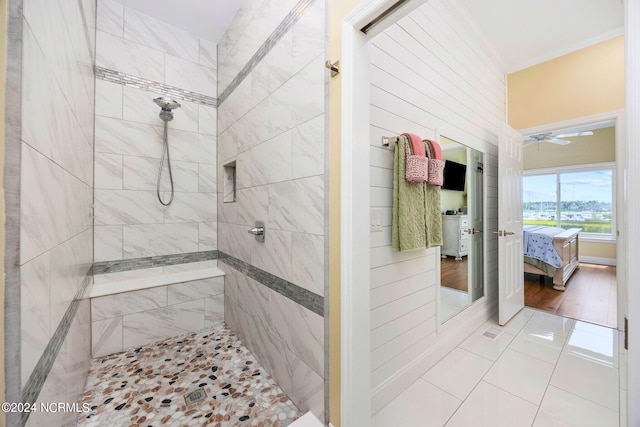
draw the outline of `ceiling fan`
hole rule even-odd
[[[593,135],[593,131],[584,131],[580,132],[574,132],[554,134],[550,132],[540,134],[530,135],[524,139],[524,147],[534,143],[547,142],[559,145],[567,145],[571,143],[571,141],[562,138],[581,136],[589,136]]]

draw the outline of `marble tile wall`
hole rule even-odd
[[[224,277],[214,277],[146,289],[99,297],[91,299],[91,319],[92,341],[91,350],[93,358],[127,350],[148,343],[213,326],[213,324],[224,320]]]
[[[84,300],[79,303],[78,309],[57,357],[45,382],[38,396],[36,403],[56,404],[60,402],[74,403],[80,401],[84,392],[84,386],[89,368],[91,343],[90,300]],[[37,411],[30,414],[26,424],[27,427],[69,426],[76,424],[78,413],[71,411],[66,412],[62,411],[49,413]]]
[[[20,259],[21,293],[20,302],[21,359],[19,369],[22,389],[36,395],[45,383],[41,396],[55,389],[55,402],[75,402],[82,393],[90,355],[88,305],[81,303],[78,311],[70,310],[78,297],[93,261],[93,240],[91,208],[93,202],[94,82],[96,0],[67,1],[29,0],[24,2],[23,17],[21,154],[20,175]],[[57,344],[63,341],[62,349],[57,353]],[[38,425],[34,417],[29,425]]]
[[[235,332],[301,411],[311,411],[319,417],[324,415],[324,319],[316,314],[228,266],[221,264],[221,268],[225,270],[225,320],[229,327]]]
[[[213,250],[217,249],[217,197],[216,152],[217,116],[215,107],[179,99],[181,107],[174,111],[174,119],[169,124],[169,144],[175,190],[174,202],[164,208],[157,199],[156,184],[162,151],[163,123],[158,116],[159,107],[151,101],[159,96],[156,92],[122,85],[114,82],[96,79],[95,207],[95,261],[100,262]],[[131,9],[111,0],[98,0],[97,31],[97,66],[215,98],[217,90],[217,46],[213,43]],[[165,165],[161,187],[163,199],[168,200],[170,187]]]
[[[218,182],[223,182],[225,165],[235,162],[236,202],[224,203],[223,186],[218,186],[218,247],[220,251],[323,297],[325,293],[325,110],[325,1],[314,1],[259,62],[251,63],[251,72],[237,85],[229,85],[284,19],[300,2],[292,0],[271,1],[248,0],[243,5],[218,46],[218,94],[224,93],[228,86],[232,89],[228,96],[218,99]],[[225,319],[302,411],[311,410],[321,418],[324,412],[324,318],[225,264],[222,256],[219,265],[226,272]],[[266,231],[265,243],[258,243],[247,231],[256,220],[265,220]]]

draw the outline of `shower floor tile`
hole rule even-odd
[[[78,422],[80,427],[163,426],[197,426],[208,425],[216,427],[245,426],[270,427],[287,426],[301,415],[297,408],[259,364],[249,351],[225,324],[221,324],[212,329],[165,340],[126,352],[93,359],[82,402],[90,405],[92,411],[82,414]],[[203,390],[207,397],[187,406],[184,395],[195,390]]]

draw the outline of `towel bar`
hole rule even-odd
[[[396,142],[398,138],[397,136],[390,136],[392,137],[386,136],[382,136],[382,146],[390,146],[391,144]]]

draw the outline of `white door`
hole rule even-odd
[[[499,278],[499,324],[504,325],[524,307],[523,244],[523,224],[522,185],[523,153],[522,136],[507,125],[503,124],[499,141],[498,180],[499,193],[498,204],[499,208],[498,217]]]

